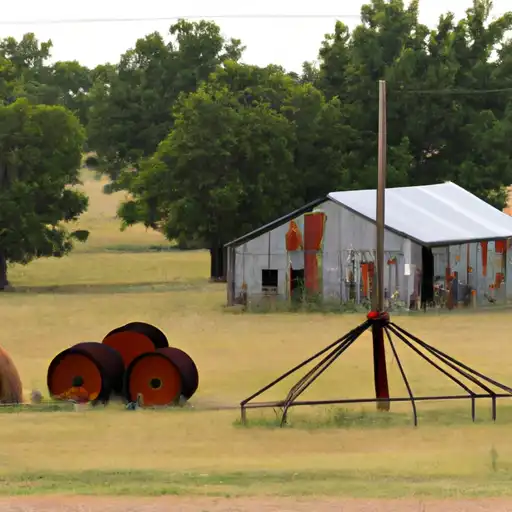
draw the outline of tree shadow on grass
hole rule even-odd
[[[3,292],[5,293],[46,294],[70,294],[74,295],[127,293],[158,293],[188,291],[202,291],[215,285],[203,279],[198,280],[161,282],[160,281],[133,283],[108,283],[82,284],[48,285],[34,286],[26,285],[14,286],[10,289]]]

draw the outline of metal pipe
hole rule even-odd
[[[295,401],[289,406],[303,406],[324,405],[347,404],[370,403],[375,403],[382,399],[372,398],[358,399],[342,399],[320,400]],[[478,399],[489,399],[489,394],[475,394],[473,395],[448,395],[426,396],[415,397],[415,402],[424,401],[445,401],[467,399],[465,400]],[[276,401],[272,402],[256,402],[244,405],[245,409],[271,408],[282,407],[285,405],[284,401]],[[391,397],[385,401],[396,402],[410,402],[410,397]],[[511,398],[510,394],[497,394],[495,398]]]
[[[452,362],[446,357],[441,354],[437,353],[438,350],[419,339],[409,334],[408,332],[401,328],[397,329],[404,334],[408,336],[425,350],[442,361],[446,365],[456,372],[472,382],[486,391],[491,397],[495,392],[472,375],[464,371],[457,367],[458,361],[457,364]]]
[[[251,400],[255,398],[274,386],[296,371],[308,364],[318,357],[327,352],[335,346],[351,336],[355,330],[365,327],[366,328],[370,327],[370,323],[367,319],[364,323],[357,327],[323,349],[285,373],[244,400],[241,403],[242,406],[246,404]]]
[[[388,329],[384,328],[387,338],[391,346],[392,351],[397,362],[398,367],[406,387],[410,398],[413,412],[414,422],[414,426],[418,425],[417,411],[416,408],[415,399],[411,388],[396,349],[393,342]]]
[[[401,332],[395,329],[393,324],[389,324],[388,329],[394,334],[403,342],[410,348],[435,368],[461,387],[463,389],[467,392],[470,396],[476,394],[471,389],[456,377],[452,375],[447,371],[440,366],[434,361],[431,360],[427,355],[422,352],[416,347],[408,340],[404,336]],[[484,396],[488,396],[488,394]]]
[[[466,369],[467,371],[477,375],[487,381],[505,390],[510,390],[507,386],[502,385],[483,375],[440,351],[429,345],[394,324],[390,324],[391,331],[398,335],[398,329],[415,341],[423,348],[433,355],[437,357],[448,366],[483,389],[487,392],[492,401],[492,418],[495,422],[497,413],[496,408],[496,397],[499,395],[481,382],[475,377],[457,367],[457,365]],[[472,404],[472,417],[474,422],[475,412],[474,401]],[[394,331],[393,326],[394,327],[398,328]],[[405,337],[401,339],[405,342]],[[454,380],[453,376],[451,376],[452,380]]]
[[[285,425],[288,408],[292,405],[296,398],[302,394],[310,385],[334,363],[334,361],[356,341],[362,333],[361,332],[354,335],[337,348],[322,361],[316,368],[316,375],[312,376],[309,380],[303,379],[299,386],[298,384],[295,390],[291,390],[285,401],[281,422],[281,426]]]
[[[365,329],[360,329],[352,332],[352,336],[348,337],[336,347],[326,356],[302,377],[290,390],[285,400],[288,401],[306,381],[312,377],[314,381],[318,376],[313,377],[316,372],[325,364],[329,366],[345,351],[348,346],[354,342],[368,327]]]
[[[467,371],[494,385],[499,388],[512,394],[512,388],[511,388],[492,379],[473,369],[461,362],[438,349],[427,344],[415,336],[409,333],[402,328],[392,322],[391,324],[393,327],[406,334],[414,341],[415,341],[421,345],[427,346],[439,356],[441,356],[450,361],[454,363]]]

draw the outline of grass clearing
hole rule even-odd
[[[117,209],[120,202],[126,197],[126,193],[122,191],[109,195],[103,194],[103,188],[109,181],[105,178],[97,179],[94,172],[86,170],[82,171],[82,180],[84,185],[80,188],[86,192],[89,197],[89,209],[75,224],[77,229],[86,229],[90,231],[90,236],[87,244],[77,244],[76,252],[102,252],[127,248],[130,252],[138,250],[149,250],[153,248],[168,248],[172,245],[159,233],[148,229],[141,225],[132,226],[124,231],[119,230],[120,223],[116,218]]]
[[[102,495],[114,496],[133,495],[155,496],[170,495],[201,495],[223,497],[252,496],[289,496],[350,495],[356,498],[394,499],[407,495],[419,495],[426,498],[440,495],[444,498],[474,498],[487,495],[495,497],[508,495],[507,489],[512,483],[509,472],[502,472],[491,477],[479,475],[469,479],[451,475],[439,475],[433,478],[414,475],[401,476],[365,473],[366,482],[357,471],[315,471],[305,470],[292,472],[274,471],[252,471],[201,473],[150,471],[113,471],[109,472],[85,471],[76,473],[54,472],[43,475],[39,473],[22,473],[5,480],[0,476],[0,495],[30,495],[53,494],[57,488],[61,494]],[[439,492],[440,483],[443,489]]]
[[[341,495],[358,497],[449,496],[511,496],[512,443],[509,434],[512,417],[512,402],[499,401],[497,422],[492,424],[489,401],[480,401],[475,425],[470,420],[470,404],[418,404],[420,425],[413,429],[409,404],[392,404],[392,414],[375,414],[374,406],[346,408],[294,408],[290,413],[290,428],[278,429],[273,411],[248,411],[249,427],[239,427],[239,410],[208,410],[216,406],[232,406],[298,362],[328,344],[361,321],[361,314],[347,315],[285,313],[270,315],[224,313],[225,285],[207,283],[209,261],[207,251],[176,252],[158,235],[138,228],[121,233],[114,214],[120,195],[102,196],[100,181],[87,180],[83,186],[91,197],[91,209],[79,224],[92,232],[90,241],[70,256],[59,260],[39,260],[26,267],[14,267],[9,274],[16,292],[0,294],[1,345],[9,351],[19,369],[27,397],[33,387],[46,392],[46,367],[56,353],[79,341],[98,341],[114,327],[135,320],[152,322],[166,332],[171,344],[188,351],[200,370],[200,388],[188,408],[165,411],[128,411],[117,405],[81,412],[4,409],[0,413],[0,494],[72,493],[106,494],[311,495]],[[512,383],[512,352],[507,339],[512,326],[512,316],[507,312],[466,315],[414,315],[397,318],[400,325],[445,351],[506,383]],[[371,338],[367,333],[307,391],[303,398],[372,397]],[[415,394],[453,392],[458,389],[405,347],[398,349]],[[392,394],[406,394],[395,362],[388,351],[388,368]],[[265,396],[269,399],[282,398],[294,381],[289,380]],[[167,250],[143,252],[149,246],[165,246]],[[138,250],[111,250],[123,246]]]

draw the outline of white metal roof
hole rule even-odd
[[[385,223],[387,228],[419,242],[432,246],[512,237],[512,217],[491,206],[452,182],[441,184],[411,187],[387,188],[385,195]],[[375,222],[376,212],[376,190],[359,190],[355,191],[332,192],[327,196],[332,200]]]

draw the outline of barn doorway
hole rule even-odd
[[[421,300],[422,304],[431,303],[434,299],[434,257],[432,249],[422,246],[422,271],[421,294]]]
[[[303,300],[304,291],[305,283],[305,278],[304,269],[296,269],[290,268],[290,292],[292,301],[299,302]]]

